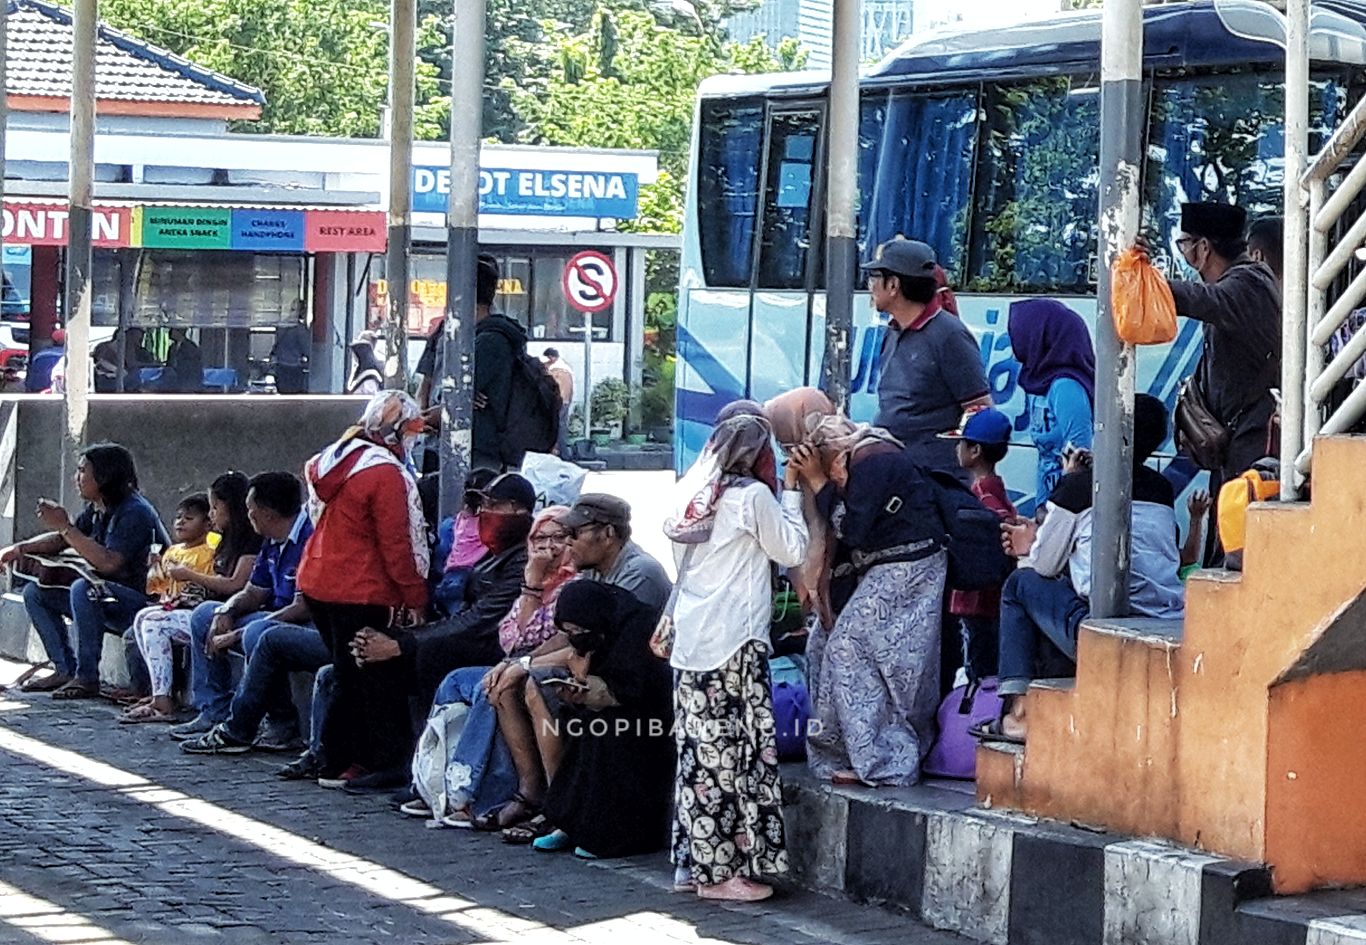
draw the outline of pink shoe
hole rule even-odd
[[[736,876],[721,883],[712,885],[698,885],[697,890],[698,898],[743,902],[753,902],[765,900],[773,895],[773,887],[753,881],[744,877]]]

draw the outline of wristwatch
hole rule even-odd
[[[213,612],[214,617],[222,616],[230,616],[230,610],[226,604],[218,606]]]
[[[532,660],[532,655],[525,655],[518,660],[519,665],[526,671],[530,673]]]

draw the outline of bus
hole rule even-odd
[[[992,30],[933,33],[907,42],[860,76],[858,237],[861,255],[898,234],[933,245],[958,297],[960,315],[977,338],[996,405],[1014,419],[1018,439],[1002,471],[1022,512],[1032,509],[1035,497],[1017,490],[1035,481],[1028,418],[1006,329],[1008,305],[1030,295],[1058,298],[1082,315],[1095,333],[1099,178],[1100,11],[1094,9]],[[828,74],[802,73],[708,78],[699,88],[680,264],[675,456],[680,471],[697,457],[719,407],[742,396],[762,401],[794,387],[819,384],[824,351],[824,187]],[[1211,199],[1237,202],[1253,219],[1282,212],[1285,20],[1262,0],[1199,0],[1145,8],[1143,225],[1155,240],[1155,263],[1174,275],[1191,277],[1174,247],[1181,202]],[[1334,0],[1332,11],[1316,10],[1311,33],[1311,149],[1317,148],[1360,95],[1366,60],[1366,4]],[[862,421],[874,416],[885,317],[873,312],[858,280],[852,353],[851,414]],[[1174,343],[1139,352],[1137,385],[1173,406],[1181,380],[1191,372],[1202,350],[1199,325],[1184,319]]]

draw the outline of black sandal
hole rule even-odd
[[[504,843],[511,845],[526,845],[552,832],[554,827],[543,814],[538,814],[520,824],[508,827],[502,830],[501,836]]]
[[[495,832],[524,823],[540,814],[540,805],[531,801],[518,791],[506,804],[473,819],[474,829],[485,832]],[[514,805],[520,805],[522,814],[505,822],[504,815]]]
[[[969,734],[981,741],[1019,745],[1025,745],[1024,738],[1006,733],[1002,728],[1001,719],[994,719],[969,727]]]
[[[73,700],[85,700],[98,698],[100,693],[98,684],[92,685],[73,680],[51,692],[51,697],[56,700],[68,701]]]

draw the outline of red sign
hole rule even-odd
[[[305,252],[385,252],[387,243],[385,214],[381,211],[358,211],[310,210],[305,213]]]
[[[562,287],[565,297],[574,308],[582,312],[591,313],[603,311],[612,305],[618,286],[618,277],[612,260],[602,253],[594,251],[583,251],[572,257],[567,263],[562,276]]]
[[[63,205],[9,203],[3,205],[3,236],[6,243],[48,246],[63,246],[69,242],[69,209]],[[131,244],[131,207],[95,207],[92,216],[92,244],[99,247],[125,247]]]

